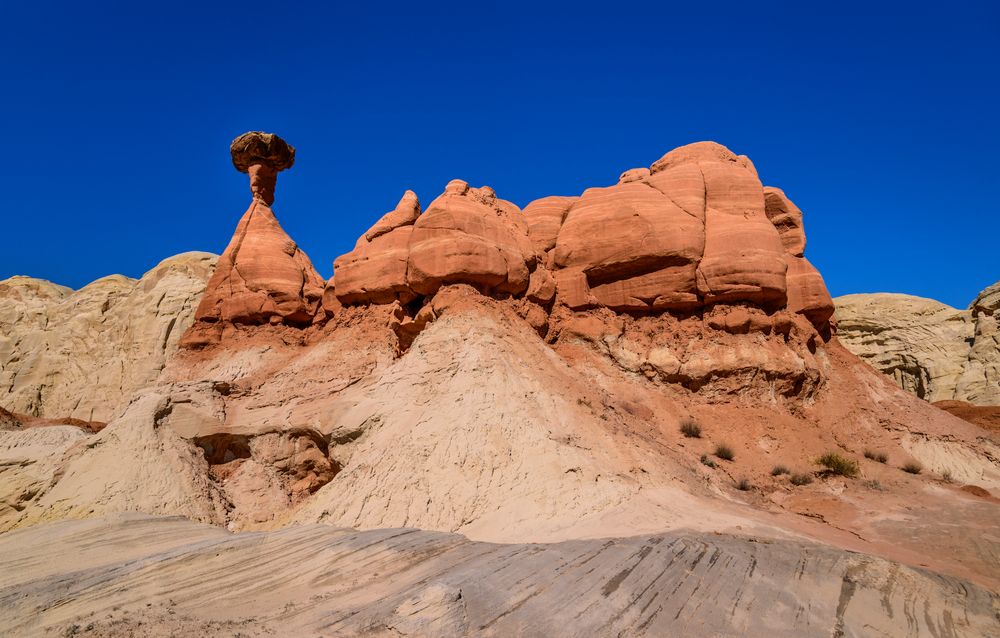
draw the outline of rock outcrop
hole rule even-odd
[[[196,323],[184,337],[183,346],[198,347],[217,342],[226,328],[236,326],[278,324],[301,326],[310,324],[320,307],[325,283],[307,257],[281,227],[271,209],[277,172],[291,166],[294,161],[294,150],[276,135],[253,132],[239,137],[231,145],[233,165],[250,176],[253,200],[238,224],[233,237],[220,258],[195,314]]]
[[[87,421],[107,421],[140,389],[153,383],[177,347],[183,333],[193,322],[195,310],[218,258],[213,254],[191,252],[166,259],[137,280],[117,275],[105,277],[75,291],[46,281],[18,276],[0,282],[0,404],[8,410],[33,416],[53,418],[71,417]]]
[[[1000,522],[1000,440],[898,388],[831,338],[828,294],[805,257],[801,213],[780,190],[763,188],[750,161],[710,142],[676,149],[649,168],[628,169],[613,186],[531,203],[523,213],[488,189],[454,181],[424,212],[411,192],[362,236],[327,286],[273,218],[273,176],[294,157],[276,138],[254,133],[233,147],[234,164],[250,173],[254,200],[211,281],[185,340],[150,386],[133,393],[98,434],[62,426],[0,429],[0,530],[0,588],[0,631],[59,630],[59,624],[120,605],[109,634],[153,621],[181,634],[201,634],[257,615],[259,632],[472,635],[511,633],[652,635],[697,632],[808,635],[980,633],[994,621],[999,575],[994,533]],[[831,471],[817,460],[833,452],[856,464],[859,477]],[[32,298],[62,299],[69,292],[38,284]],[[173,597],[162,614],[147,607],[165,599],[163,582]],[[49,520],[101,517],[102,521],[42,525]],[[993,317],[989,295],[976,316]],[[45,308],[23,321],[44,325]],[[919,475],[900,470],[920,462]],[[302,605],[305,588],[317,595]]]
[[[839,339],[846,347],[895,381],[901,387],[931,402],[954,400],[980,405],[1000,405],[1000,293],[1000,281],[984,290],[964,311],[933,300],[906,295],[882,293],[845,295],[835,299]]]
[[[341,304],[407,304],[420,297],[430,297],[444,284],[468,284],[487,294],[525,297],[539,308],[524,307],[525,317],[541,330],[554,295],[557,305],[576,311],[602,307],[625,313],[692,313],[715,305],[758,307],[770,314],[783,309],[804,315],[824,335],[834,306],[819,274],[804,257],[805,239],[801,212],[779,189],[764,189],[750,160],[714,143],[704,142],[673,150],[648,168],[627,170],[614,186],[588,189],[580,197],[547,197],[530,203],[522,213],[511,203],[498,199],[490,187],[472,188],[458,179],[422,214],[409,192],[394,212],[387,214],[358,241],[353,252],[336,259],[333,289]]]
[[[498,198],[491,187],[474,188],[461,180],[453,180],[422,215],[415,195],[408,190],[395,210],[385,215],[359,239],[353,251],[334,261],[334,292],[341,303],[408,303],[417,297],[433,295],[441,286],[454,283],[469,283],[484,293],[522,294],[527,291],[532,271],[536,265],[536,254],[528,235],[528,225],[520,210],[514,204]]]

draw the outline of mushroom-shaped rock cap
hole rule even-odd
[[[237,170],[248,174],[250,166],[257,164],[266,166],[276,172],[289,168],[294,164],[295,154],[295,149],[276,134],[252,131],[241,135],[234,140],[231,145],[231,154],[233,163]]]

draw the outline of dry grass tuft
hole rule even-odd
[[[831,452],[823,455],[817,460],[817,464],[824,466],[832,473],[850,478],[856,477],[859,473],[858,462],[845,458],[836,453]]]
[[[719,458],[728,461],[733,461],[735,457],[734,452],[730,446],[725,444],[720,444],[715,448],[714,455]]]
[[[681,421],[680,426],[680,431],[685,437],[692,438],[701,438],[701,427],[693,418],[688,418]]]

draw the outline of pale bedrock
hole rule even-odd
[[[536,252],[528,236],[528,225],[521,211],[511,203],[497,198],[491,187],[471,188],[463,180],[452,180],[442,195],[435,199],[415,223],[410,240],[407,282],[414,292],[421,295],[431,295],[443,285],[451,283],[469,283],[482,292],[521,294],[527,290],[531,271],[537,262]]]
[[[138,390],[155,382],[169,357],[176,351],[183,332],[192,324],[196,307],[218,258],[210,253],[189,252],[166,259],[137,280],[117,275],[102,278],[76,291],[38,279],[16,277],[0,282],[0,405],[12,411],[39,417],[68,418],[106,422]]]
[[[932,402],[942,400],[970,400],[957,392],[958,383],[965,370],[975,338],[975,324],[969,312],[956,309],[934,300],[900,294],[878,293],[846,295],[836,298],[837,335],[841,343],[876,369],[890,377],[902,388]]]
[[[963,401],[976,405],[1000,405],[1000,331],[998,325],[1000,302],[1000,281],[984,289],[965,311],[933,300],[906,295],[882,293],[846,295],[836,299],[839,340],[849,349],[878,370],[891,377],[901,387],[931,402],[947,400]]]

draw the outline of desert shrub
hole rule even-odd
[[[859,468],[857,462],[853,460],[845,458],[835,453],[826,453],[817,460],[818,464],[827,468],[831,473],[851,478],[857,476],[859,472]]]
[[[701,438],[701,426],[693,419],[689,418],[681,421],[680,426],[680,431],[685,437],[692,438]]]
[[[865,450],[864,453],[865,458],[881,463],[887,463],[888,457],[884,452],[880,452],[871,450]]]
[[[916,475],[916,474],[920,474],[923,468],[920,464],[912,461],[902,465],[901,469],[905,472]]]
[[[877,491],[884,491],[885,489],[881,482],[875,479],[873,479],[864,481],[864,486],[870,489]]]
[[[735,455],[731,447],[724,444],[720,444],[715,448],[714,455],[719,458],[724,460],[731,461],[734,459]]]
[[[791,474],[790,470],[786,467],[782,465],[776,465],[771,471],[771,476],[779,476],[785,474]]]
[[[700,459],[701,463],[711,468],[716,468],[716,463],[710,458],[705,454],[703,454]]]
[[[748,491],[752,489],[752,485],[747,478],[742,478],[736,485],[737,489],[741,491]]]
[[[944,470],[941,475],[942,480],[947,483],[953,483],[953,476],[951,470]]]
[[[790,478],[790,482],[794,485],[799,486],[807,485],[813,482],[813,477],[809,474],[792,474]]]

